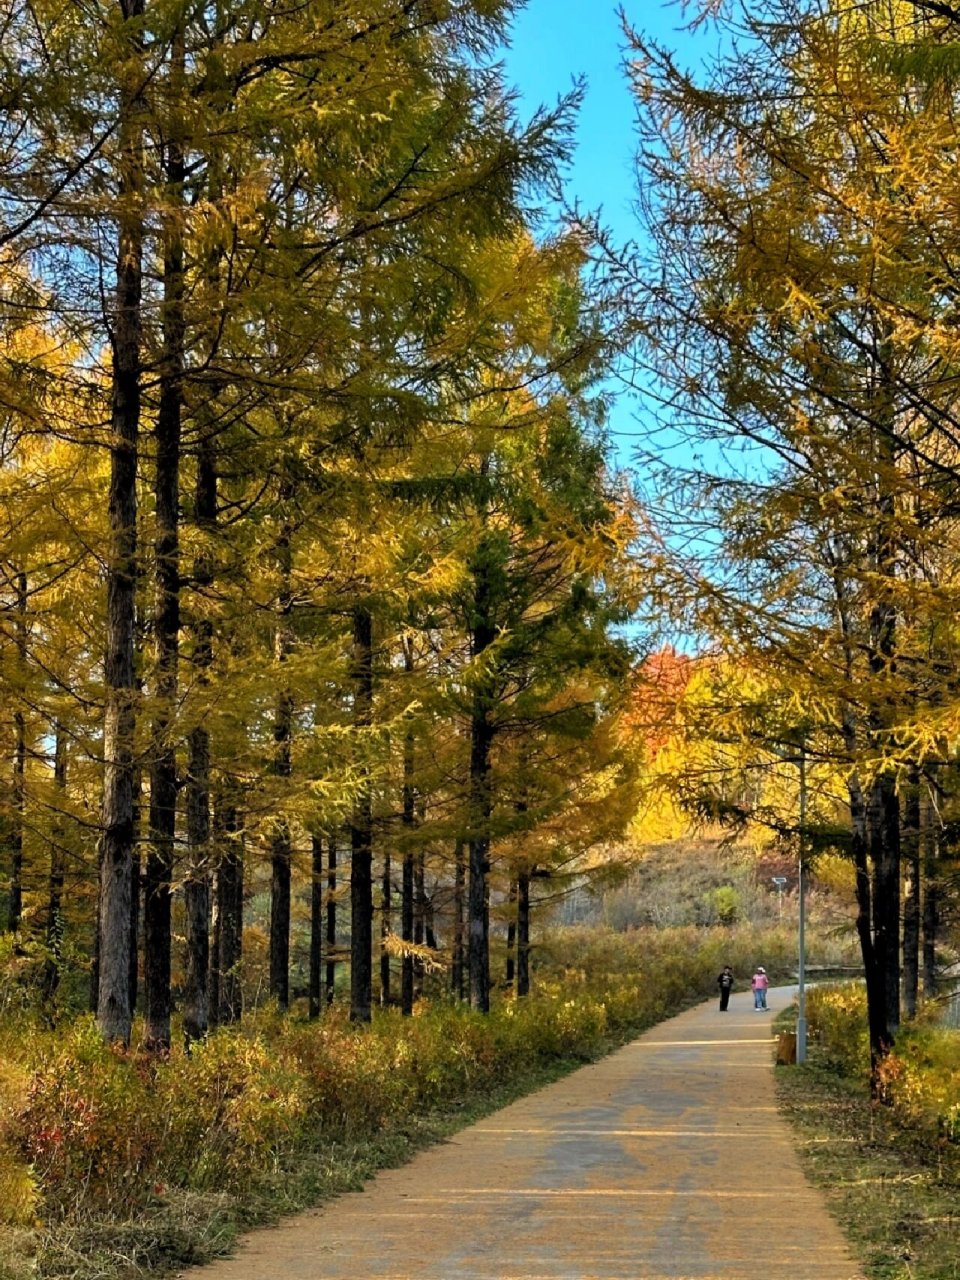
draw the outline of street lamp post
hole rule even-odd
[[[804,1063],[807,1055],[807,1028],[805,1000],[805,836],[807,799],[806,784],[806,758],[804,745],[801,741],[799,752],[799,829],[798,833],[799,859],[798,893],[799,901],[798,946],[798,1013],[796,1025],[796,1062]]]
[[[770,880],[776,885],[778,893],[778,918],[780,923],[782,923],[782,907],[783,889],[787,882],[787,877],[783,876],[774,876]]]

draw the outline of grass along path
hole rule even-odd
[[[618,1051],[461,1132],[453,1141],[420,1154],[406,1168],[379,1174],[364,1190],[245,1240],[235,1256],[197,1274],[200,1280],[429,1280],[571,1280],[669,1280],[696,1275],[721,1280],[861,1280],[821,1196],[802,1176],[790,1133],[776,1111],[769,1015],[754,1012],[749,994],[737,994],[724,1015],[713,1000],[662,1023]],[[774,1008],[788,996],[775,990],[770,1000]]]
[[[808,1065],[781,1069],[776,1072],[778,1103],[795,1132],[798,1152],[807,1175],[821,1189],[870,1280],[960,1280],[960,1181],[928,1146],[912,1140],[884,1107],[871,1104],[866,1087],[839,1075],[819,1063],[817,1044],[811,1044]]]

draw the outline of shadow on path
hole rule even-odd
[[[381,1173],[364,1188],[246,1239],[234,1257],[188,1273],[192,1280],[779,1280],[859,1280],[859,1274],[819,1193],[805,1181],[774,1099],[770,1012],[757,1014],[746,994],[734,996],[725,1015],[712,1003],[678,1015],[609,1056],[490,1116],[400,1168]],[[790,987],[770,992],[773,1009],[790,999]]]

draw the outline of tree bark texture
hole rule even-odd
[[[24,824],[26,741],[26,720],[21,701],[24,695],[22,684],[26,677],[28,584],[26,573],[21,570],[15,573],[16,616],[14,625],[17,660],[18,680],[21,686],[17,691],[18,704],[14,713],[14,749],[12,777],[11,814],[9,827],[10,875],[7,928],[11,932],[18,932],[22,923],[23,901],[23,828]]]
[[[391,859],[389,850],[385,850],[383,857],[383,864],[381,882],[381,942],[380,965],[380,1002],[383,1007],[389,1006],[391,996],[391,962],[387,944],[391,931],[392,900]]]
[[[529,870],[524,869],[519,872],[517,883],[517,980],[516,987],[518,999],[527,996],[530,989],[529,957],[530,951],[530,888],[531,878]]]
[[[211,843],[211,748],[209,731],[203,720],[190,730],[188,748],[187,801],[187,865],[184,881],[187,937],[184,1000],[184,1033],[186,1045],[207,1035],[211,1020],[220,1022],[220,951],[223,939],[223,917],[218,907],[216,950],[211,965],[211,881],[213,866]],[[193,579],[198,602],[192,623],[193,643],[192,662],[196,687],[206,689],[213,658],[213,626],[201,603],[215,580],[211,554],[206,548],[193,559]],[[210,536],[217,524],[217,489],[216,456],[212,434],[207,430],[199,443],[194,500],[194,518],[201,536]],[[212,995],[209,982],[215,972],[218,992]]]
[[[64,821],[67,785],[67,749],[66,737],[62,723],[57,721],[54,733],[54,784],[57,815],[54,821],[51,836],[46,935],[47,953],[44,968],[43,988],[44,1000],[49,1006],[54,1001],[60,980],[63,936],[62,906],[66,864],[65,825]]]
[[[469,841],[469,873],[467,899],[467,950],[470,1007],[486,1013],[490,1006],[488,887],[490,836],[489,832],[492,803],[490,777],[493,736],[491,679],[489,673],[481,671],[475,678],[471,715],[469,793],[470,834]],[[486,550],[482,547],[474,566],[473,624],[471,629],[472,655],[474,662],[482,661],[496,634],[492,616],[492,594]]]
[[[289,779],[291,772],[291,739],[293,723],[293,702],[284,669],[291,647],[290,617],[292,610],[291,579],[291,528],[286,508],[293,496],[292,483],[285,474],[281,484],[279,497],[282,510],[282,520],[277,547],[277,557],[281,578],[275,644],[275,655],[280,673],[274,725],[274,774],[279,779]],[[291,918],[291,867],[292,845],[289,824],[281,815],[275,822],[271,846],[270,990],[282,1010],[289,1006],[290,934]]]
[[[372,984],[372,932],[373,910],[372,883],[372,800],[368,766],[364,763],[361,768],[361,782],[351,816],[351,1022],[369,1022],[371,1018]],[[353,616],[353,664],[354,724],[362,740],[372,721],[373,679],[373,653],[372,616],[368,607],[356,606]],[[367,751],[366,743],[361,744],[361,751]]]
[[[408,727],[404,737],[402,801],[401,819],[404,849],[401,876],[401,938],[406,944],[414,941],[415,925],[415,879],[413,838],[416,823],[415,754],[415,737],[412,727]],[[413,1011],[415,996],[415,969],[413,955],[404,953],[401,963],[401,1013],[409,1017]],[[411,636],[405,636],[403,643],[404,670],[407,677],[411,677],[415,667],[415,657]]]
[[[324,873],[322,837],[314,833],[311,840],[312,857],[309,970],[308,1013],[310,1020],[318,1019],[321,1012],[322,985],[323,899],[323,881]]]
[[[453,996],[461,1000],[465,998],[464,904],[466,879],[465,846],[463,840],[457,840],[454,852],[453,948],[451,972],[451,984]]]
[[[144,111],[142,98],[143,76],[142,20],[145,0],[123,0],[122,9],[130,55],[120,88],[118,107],[118,244],[115,305],[112,330],[111,470],[108,503],[110,550],[107,572],[107,611],[105,656],[104,779],[103,783],[99,971],[97,1021],[104,1039],[129,1044],[131,1029],[129,989],[132,850],[134,835],[135,628],[137,491],[136,484],[141,401],[142,285],[143,230],[142,213]]]
[[[517,877],[511,876],[508,893],[508,910],[506,948],[505,981],[508,988],[512,988],[515,978],[515,954],[517,934],[518,894]]]
[[[184,156],[178,97],[182,90],[184,43],[182,30],[173,37],[168,85],[172,108],[163,156],[166,208],[163,223],[163,344],[159,381],[159,403],[155,431],[156,453],[155,492],[155,611],[156,678],[150,798],[150,843],[147,865],[145,905],[145,1037],[148,1047],[163,1051],[170,1048],[171,915],[176,833],[177,777],[175,722],[179,682],[180,595],[179,490],[184,362],[184,260],[181,214],[184,178]]]
[[[337,941],[336,925],[337,919],[336,895],[337,891],[337,843],[335,835],[331,833],[328,837],[327,872],[326,937],[325,936],[327,957],[325,973],[325,992],[327,1006],[333,1003],[335,992],[336,966],[333,956]]]
[[[213,959],[217,989],[216,1017],[219,1024],[225,1025],[239,1021],[242,1013],[242,990],[240,968],[242,957],[243,917],[243,888],[244,872],[242,823],[236,804],[227,800],[218,809],[218,838],[216,879],[217,915],[216,948]]]
[[[936,946],[939,932],[940,902],[939,861],[941,830],[931,792],[935,781],[932,777],[923,789],[921,830],[923,873],[922,936],[923,995],[927,1000],[935,997],[938,991],[938,977],[936,961]]]
[[[903,820],[901,836],[904,870],[903,953],[903,983],[902,988],[903,1014],[909,1019],[916,1015],[919,985],[920,930],[921,914],[921,815],[919,778],[915,770],[908,783],[903,808]]]

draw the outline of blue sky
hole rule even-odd
[[[577,130],[578,145],[568,179],[568,194],[588,210],[602,209],[603,220],[621,242],[638,236],[638,226],[634,216],[633,105],[621,67],[623,38],[615,4],[604,0],[530,0],[514,22],[511,46],[504,55],[507,78],[521,93],[520,113],[530,115],[539,105],[552,105],[579,75],[587,79],[587,91]],[[636,27],[679,53],[681,63],[691,64],[710,42],[709,31],[692,35],[685,29],[679,4],[645,0],[625,0],[628,19]],[[633,442],[642,410],[635,399],[619,398],[609,425],[621,466],[631,464]]]
[[[528,112],[543,104],[553,104],[580,74],[587,78],[587,94],[580,118],[577,151],[568,187],[587,209],[603,208],[605,222],[625,239],[637,232],[630,207],[633,197],[633,106],[621,68],[622,35],[615,5],[607,0],[530,0],[514,24],[511,46],[505,56],[507,79],[521,91],[523,108]],[[695,55],[699,42],[683,28],[679,4],[662,4],[654,0],[627,0],[626,9],[631,24],[672,48]]]

